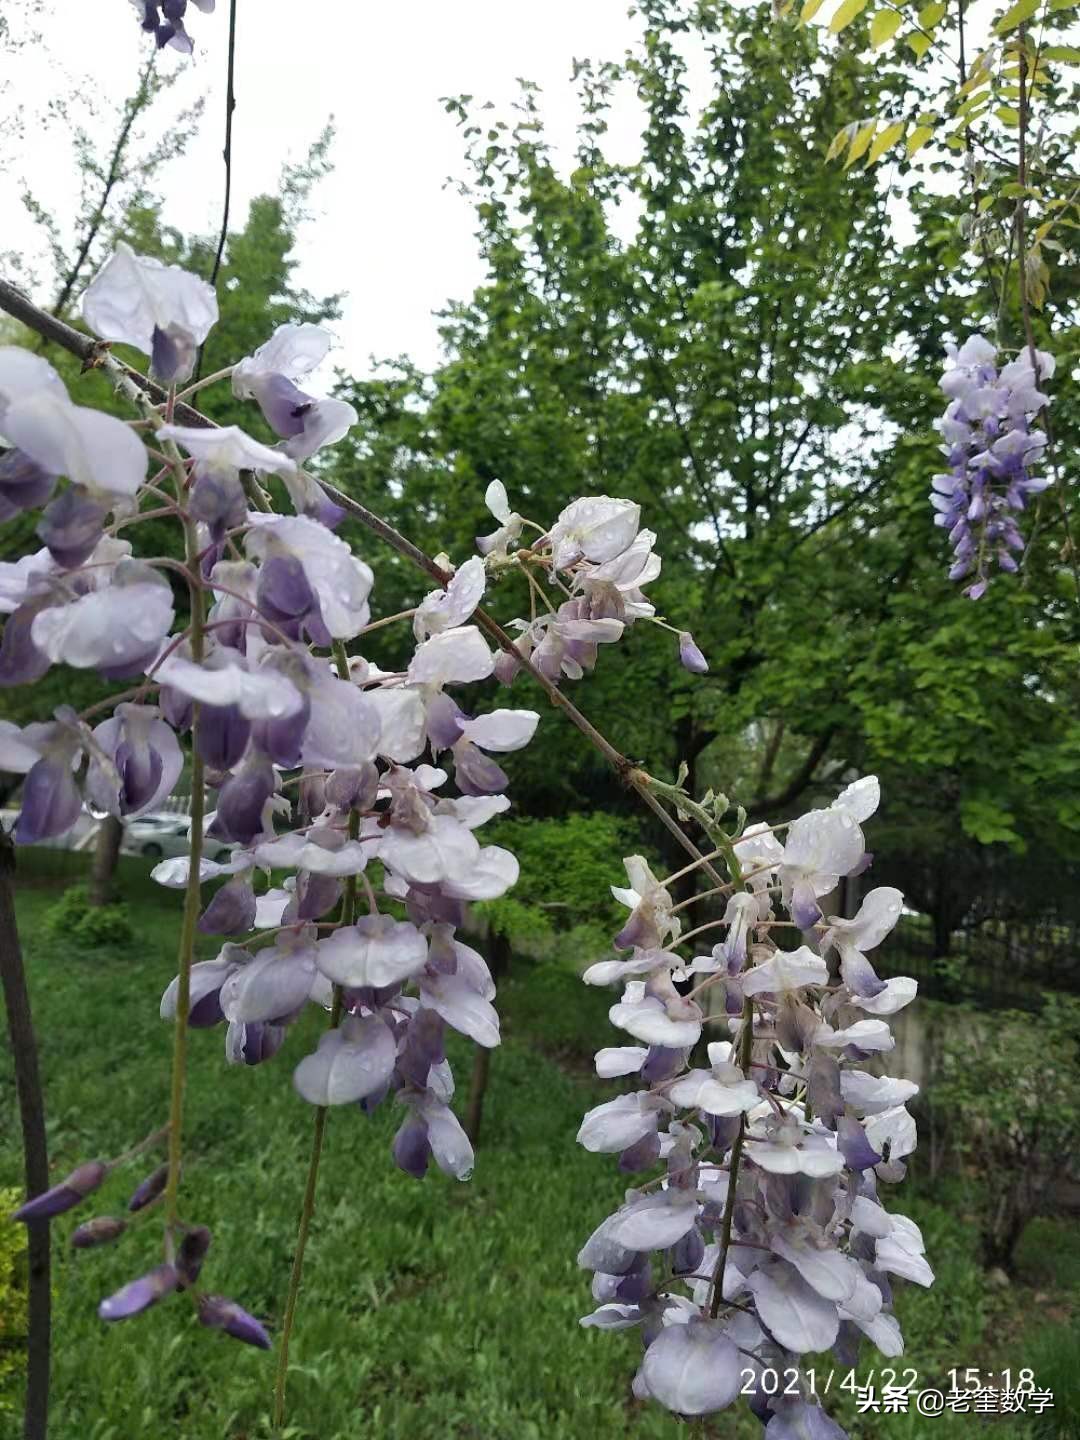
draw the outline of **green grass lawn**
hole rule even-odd
[[[395,1171],[388,1152],[398,1113],[391,1103],[369,1120],[353,1109],[332,1112],[290,1373],[290,1440],[609,1440],[697,1435],[739,1440],[762,1433],[746,1413],[721,1416],[694,1429],[630,1398],[629,1382],[638,1358],[635,1337],[580,1331],[577,1318],[589,1308],[588,1279],[574,1264],[579,1244],[620,1199],[623,1185],[611,1159],[588,1155],[573,1143],[581,1112],[611,1089],[589,1081],[581,1057],[602,1042],[607,1001],[553,963],[520,967],[502,986],[506,1042],[495,1055],[483,1138],[473,1179],[464,1185],[434,1174],[419,1184]],[[253,1440],[267,1436],[274,1358],[200,1328],[182,1296],[136,1319],[110,1328],[95,1316],[98,1299],[159,1261],[160,1228],[153,1213],[112,1248],[74,1254],[66,1242],[79,1217],[120,1211],[146,1165],[117,1175],[90,1205],[55,1222],[55,1358],[51,1435],[57,1440]],[[123,874],[137,938],[119,949],[77,952],[43,925],[72,859],[35,855],[20,883],[18,907],[42,1052],[52,1160],[57,1178],[81,1160],[118,1153],[165,1121],[171,1032],[157,1017],[159,995],[172,974],[180,897],[152,886],[132,861]],[[314,1113],[291,1091],[291,1068],[319,1033],[320,1017],[312,1012],[274,1062],[254,1070],[225,1066],[222,1030],[192,1035],[183,1193],[185,1218],[209,1225],[215,1238],[204,1273],[206,1287],[232,1295],[274,1327],[281,1313]],[[975,1238],[954,1198],[938,1204],[909,1185],[901,1204],[921,1221],[939,1282],[929,1293],[908,1286],[898,1305],[909,1348],[902,1365],[918,1369],[923,1386],[942,1382],[949,1367],[1034,1364],[1040,1383],[1060,1387],[1058,1417],[1041,1437],[1080,1436],[1080,1419],[1064,1417],[1065,1388],[1077,1389],[1080,1349],[1072,1319],[1080,1281],[1080,1245],[1068,1226],[1041,1221],[1023,1250],[1024,1283],[1006,1294],[989,1287],[975,1260]],[[852,1416],[850,1399],[841,1407],[856,1440],[975,1437],[987,1428],[977,1417]],[[0,1051],[0,1186],[19,1186],[22,1167],[7,1047]],[[990,1426],[994,1437],[1036,1437],[1029,1423],[1008,1420]],[[469,1046],[452,1053],[460,1086],[468,1081]],[[0,1435],[18,1434],[17,1414],[0,1412]]]

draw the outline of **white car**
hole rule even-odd
[[[163,858],[186,855],[189,849],[190,817],[182,814],[149,813],[125,822],[122,849],[125,853],[136,854],[156,861]],[[207,859],[217,859],[229,853],[229,846],[207,837],[204,841],[204,853]]]

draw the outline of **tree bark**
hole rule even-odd
[[[98,831],[88,890],[88,902],[93,907],[107,906],[114,899],[114,882],[123,834],[123,825],[121,819],[108,814],[102,821]]]
[[[934,947],[935,958],[944,958],[949,956],[951,951],[952,921],[952,909],[947,897],[940,897],[933,913]]]
[[[46,1191],[49,1181],[43,1098],[35,1037],[14,907],[15,850],[7,833],[0,826],[0,969],[21,1119],[27,1199]],[[28,1223],[28,1320],[26,1398],[23,1440],[45,1440],[47,1432],[51,1333],[50,1243],[48,1220]]]
[[[471,1143],[475,1146],[478,1141],[482,1121],[483,1109],[489,1078],[491,1058],[491,1052],[489,1048],[476,1044],[475,1049],[464,1128]]]
[[[476,1045],[466,1109],[465,1130],[471,1143],[475,1146],[479,1138],[491,1064],[491,1052],[488,1048]],[[499,981],[508,971],[512,954],[511,944],[507,936],[499,931],[489,932],[488,954],[488,964],[494,980]]]

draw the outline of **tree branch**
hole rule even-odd
[[[52,312],[53,316],[59,316],[67,306],[92,246],[100,231],[111,194],[121,177],[120,166],[135,119],[146,106],[155,58],[152,54],[141,76],[138,89],[126,106],[121,126],[111,158],[100,201],[89,222],[84,238],[71,269],[63,282]]]
[[[227,63],[227,85],[223,155],[225,174],[222,220],[217,246],[209,280],[211,287],[216,287],[228,234],[232,181],[232,131],[233,115],[236,105],[234,82],[237,0],[230,0]],[[199,348],[192,382],[197,385],[201,377],[205,342]]]
[[[791,778],[787,785],[773,795],[759,797],[745,807],[750,815],[782,809],[798,798],[811,782],[817,767],[827,750],[836,728],[830,724],[813,743],[802,764]]]

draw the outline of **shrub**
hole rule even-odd
[[[489,826],[488,839],[509,849],[518,857],[521,875],[513,893],[513,904],[541,911],[560,931],[587,922],[607,930],[618,930],[626,919],[626,910],[610,896],[610,885],[626,885],[622,857],[645,849],[636,825],[628,820],[600,812],[571,814],[563,819],[506,819]],[[550,901],[552,894],[559,897],[557,904]]]
[[[21,1402],[21,1376],[27,1321],[26,1257],[26,1229],[6,1218],[22,1201],[23,1193],[11,1188],[0,1188],[0,1216],[4,1217],[0,1225],[0,1417],[10,1417],[16,1414]]]
[[[1039,1016],[1013,1011],[999,1012],[993,1025],[963,1006],[943,1037],[939,1077],[928,1098],[951,1149],[974,1180],[985,1262],[1011,1269],[1018,1240],[1028,1219],[1049,1212],[1051,1187],[1080,1147],[1080,1101],[1077,1078],[1080,1071],[1080,998],[1047,994]]]
[[[96,907],[90,905],[86,886],[70,886],[57,902],[46,911],[44,922],[45,929],[52,938],[70,943],[81,949],[90,949],[127,944],[135,937],[127,905],[119,903]]]

